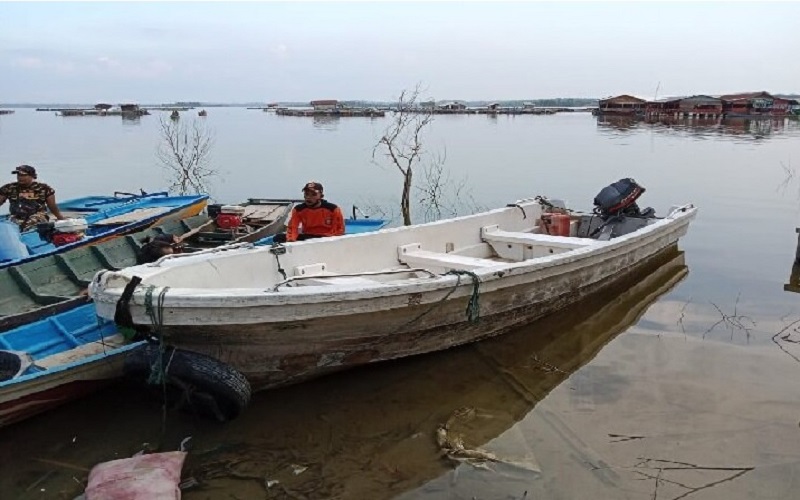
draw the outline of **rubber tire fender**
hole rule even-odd
[[[217,408],[212,413],[220,420],[225,421],[235,419],[248,407],[251,397],[251,388],[249,383],[241,372],[211,356],[166,346],[161,359],[163,369],[167,370],[167,383],[184,389],[189,385],[197,392],[211,397]],[[146,344],[128,353],[124,363],[124,372],[126,376],[144,380],[149,378],[152,367],[156,366],[159,355],[160,346],[153,344]]]

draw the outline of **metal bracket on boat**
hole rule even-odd
[[[277,256],[278,255],[282,255],[288,252],[285,246],[279,243],[275,243],[269,247],[269,252]]]
[[[694,208],[694,206],[691,202],[681,206],[679,206],[672,208],[668,215],[667,214],[666,218],[671,218],[675,215],[680,212],[684,212],[690,208]]]
[[[242,243],[237,243],[199,251],[195,252],[172,254],[164,255],[156,261],[150,264],[145,264],[150,267],[159,267],[162,262],[175,258],[216,253],[228,250],[248,248],[254,248],[255,244],[248,242],[244,242]]]
[[[352,277],[372,276],[407,273],[420,272],[428,274],[433,278],[437,278],[440,276],[427,269],[421,268],[412,268],[408,269],[403,269],[376,271],[370,272],[331,274],[319,274],[300,276],[294,276],[276,284],[271,291],[277,292],[281,286],[297,281],[309,279],[322,279],[329,278]]]

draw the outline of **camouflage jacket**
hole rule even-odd
[[[48,185],[43,183],[35,182],[28,186],[22,186],[17,182],[4,185],[0,188],[0,195],[6,197],[10,203],[9,213],[17,219],[26,219],[32,217],[36,214],[46,214],[47,210],[46,199],[50,196],[55,194],[55,190]]]

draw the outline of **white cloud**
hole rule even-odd
[[[164,60],[156,59],[143,61],[129,60],[121,61],[111,57],[105,56],[100,56],[88,67],[92,71],[114,77],[122,77],[128,79],[152,79],[161,77],[173,71],[173,66]]]
[[[71,61],[60,60],[60,61],[47,60],[37,57],[18,57],[11,60],[11,66],[17,68],[29,70],[35,70],[54,71],[60,74],[67,74],[74,73],[76,69],[75,64]]]
[[[288,48],[284,43],[280,43],[273,46],[269,49],[270,53],[278,59],[284,60],[289,58]]]
[[[17,67],[29,69],[39,69],[44,68],[45,64],[40,58],[32,57],[21,57],[13,59],[11,63],[13,67]]]

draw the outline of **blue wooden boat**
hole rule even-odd
[[[82,236],[75,241],[58,245],[42,231],[32,230],[23,232],[19,237],[24,247],[20,252],[6,252],[12,246],[6,241],[0,241],[0,269],[37,260],[43,257],[58,254],[143,229],[159,221],[184,218],[200,213],[207,203],[208,195],[169,196],[166,192],[148,194],[106,197],[93,196],[69,200],[59,205],[63,215],[71,220],[85,221],[85,230],[81,231]]]
[[[112,322],[98,319],[95,315],[93,304],[86,304],[75,309],[11,330],[0,335],[0,410],[0,427],[23,419],[95,390],[122,373],[123,354],[138,347],[140,343],[127,343]]]
[[[113,322],[97,318],[93,304],[85,298],[69,309],[0,333],[0,427],[14,423],[96,390],[122,376],[127,354],[137,349],[153,348],[145,341],[128,341]],[[387,221],[379,219],[346,219],[346,235],[377,230],[386,225]],[[260,245],[271,244],[271,236],[254,243]],[[205,216],[196,216],[194,226],[199,227]],[[128,236],[118,240],[125,242],[132,237]],[[173,233],[179,230],[177,226],[172,228]]]
[[[86,289],[93,276],[100,270],[118,270],[136,264],[140,249],[146,240],[165,232],[181,238],[187,253],[233,243],[251,243],[285,229],[285,221],[297,200],[251,198],[239,205],[207,205],[207,213],[178,220],[171,219],[134,233],[67,250],[55,255],[46,255],[34,260],[11,265],[0,269],[0,332],[73,308],[87,301]],[[222,207],[238,208],[242,216],[234,216],[239,223],[235,228],[228,224],[218,225],[216,215]],[[97,206],[97,200],[84,198],[70,205],[75,211]],[[100,200],[104,204],[113,204],[114,200]],[[9,224],[0,224],[0,232]],[[229,223],[232,217],[223,215]],[[19,234],[14,224],[10,228]],[[0,247],[4,237],[0,233]]]
[[[380,229],[387,225],[388,221],[381,219],[357,219],[351,218],[345,220],[346,234],[357,234],[367,232],[375,231]],[[274,239],[274,235],[270,235],[255,242],[255,246],[271,245]]]

